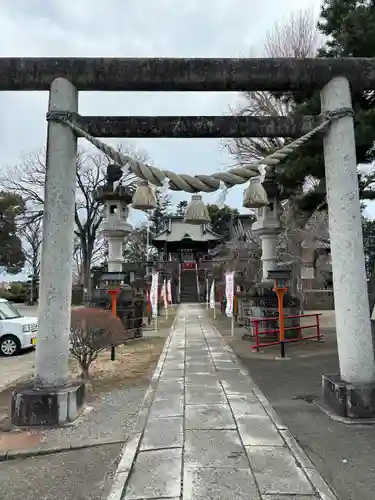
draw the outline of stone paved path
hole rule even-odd
[[[204,308],[197,305],[183,305],[179,312],[158,364],[132,437],[123,452],[108,500],[178,499],[187,500],[335,500],[334,495],[287,429],[279,420],[266,399],[238,363],[233,353],[205,316]]]

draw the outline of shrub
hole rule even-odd
[[[120,319],[112,315],[112,313],[103,309],[95,308],[81,308],[72,310],[71,318],[70,339],[71,346],[70,349],[71,354],[78,362],[82,371],[82,376],[87,379],[89,376],[89,369],[91,364],[98,356],[101,352],[106,350],[120,342],[124,337],[124,329]]]
[[[5,299],[9,301],[13,301],[13,294],[11,294],[8,290],[2,289],[0,291],[0,298]]]
[[[24,284],[16,282],[11,284],[9,290],[3,289],[0,290],[0,298],[4,298],[12,302],[20,303],[25,302],[26,298],[27,290],[24,285]]]

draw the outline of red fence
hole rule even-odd
[[[321,312],[316,314],[309,314],[285,316],[285,320],[301,318],[315,318],[315,323],[306,325],[290,326],[285,326],[284,328],[285,332],[298,330],[298,337],[284,340],[285,343],[311,339],[317,339],[319,342],[322,338],[320,330],[319,316],[321,316]],[[255,333],[255,344],[251,347],[259,352],[259,348],[280,344],[280,332],[279,328],[259,331],[260,324],[266,322],[278,321],[279,320],[278,316],[275,317],[251,319],[251,323],[254,327]],[[260,336],[271,335],[277,335],[279,340],[271,340],[267,342],[260,343]],[[315,328],[315,335],[302,336],[303,330]]]

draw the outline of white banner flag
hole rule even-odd
[[[152,278],[150,294],[150,298],[152,310],[152,315],[153,317],[157,317],[158,307],[158,279],[159,273],[157,272],[153,272],[152,274]]]
[[[167,299],[170,304],[172,304],[172,293],[171,286],[171,282],[170,278],[167,282]]]
[[[233,309],[234,287],[234,272],[229,272],[225,274],[226,288],[225,294],[226,296],[226,308],[225,312],[228,317],[232,317],[233,315]]]
[[[215,307],[215,283],[213,279],[211,286],[210,293],[210,308],[214,309]]]
[[[168,307],[167,294],[167,283],[166,279],[165,279],[162,286],[162,290],[161,294],[162,296],[165,309],[169,308]]]

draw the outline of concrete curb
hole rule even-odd
[[[160,356],[148,389],[146,393],[131,435],[121,451],[120,460],[113,478],[112,486],[106,500],[121,500],[122,496],[130,475],[131,469],[135,459],[148,417],[160,375],[162,371],[165,359],[178,316],[177,312],[170,328],[170,332],[167,336],[163,350]]]
[[[68,446],[51,446],[37,447],[26,449],[11,450],[5,451],[0,451],[0,462],[8,461],[22,458],[26,458],[47,455],[58,453],[90,448],[108,445],[123,444],[128,441],[125,439],[110,440],[100,438],[95,440],[90,440],[80,444],[72,444]]]

